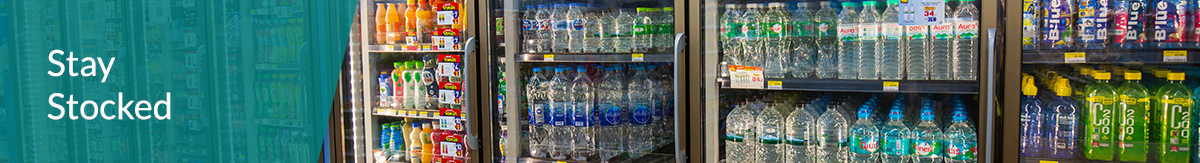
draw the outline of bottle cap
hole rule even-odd
[[[842,5],[844,7],[851,7],[856,6],[856,3],[852,2],[843,2]]]
[[[564,71],[563,68],[554,68],[554,72],[563,72]]]
[[[1124,74],[1126,80],[1141,80],[1141,73],[1136,71],[1126,71]]]
[[[1184,80],[1185,76],[1186,75],[1182,72],[1171,72],[1173,73],[1168,73],[1168,80],[1175,81],[1180,81]]]
[[[1080,73],[1086,76],[1092,76],[1093,74],[1093,69],[1089,68],[1081,68],[1080,71]]]
[[[533,5],[526,5],[525,8],[528,9],[533,9],[536,7]]]
[[[934,115],[931,107],[929,106],[923,106],[921,110],[920,119],[923,121],[931,121],[934,119]]]
[[[1097,80],[1110,80],[1111,78],[1111,73],[1100,71],[1093,74]]]
[[[785,5],[784,3],[780,2],[770,2],[772,3],[768,3],[768,7],[784,7]]]
[[[536,67],[531,69],[533,70],[531,71],[536,72],[541,72],[542,70],[542,68],[538,68]]]
[[[544,4],[540,4],[536,6],[538,7],[536,8],[545,8],[548,6]]]
[[[894,120],[898,120],[902,119],[903,115],[903,112],[900,110],[902,110],[899,105],[893,105],[893,106],[889,113],[889,119]]]
[[[1025,76],[1023,77],[1022,88],[1022,94],[1025,95],[1029,96],[1033,96],[1037,95],[1038,90],[1034,83],[1036,82],[1032,76]]]
[[[401,62],[395,62],[393,63],[394,67],[398,68],[403,67],[403,63]]]
[[[830,5],[830,1],[821,1],[820,0],[819,5],[823,6],[827,6]]]
[[[420,68],[424,67],[424,63],[422,62],[420,62],[414,61],[414,65],[415,67],[413,68]]]
[[[1059,78],[1054,85],[1054,92],[1055,92],[1057,96],[1071,96],[1072,92],[1071,87],[1069,84],[1069,80],[1064,78]]]
[[[877,2],[875,1],[864,1],[861,3],[865,6],[875,6]]]
[[[734,9],[738,8],[738,5],[736,4],[726,4],[725,7],[727,9]]]
[[[673,11],[673,7],[665,7],[661,9],[664,11],[670,12]]]
[[[633,69],[637,70],[641,71],[639,70],[643,70],[646,68],[642,66],[638,66]]]
[[[859,119],[864,119],[869,118],[870,113],[870,109],[868,107],[864,106],[861,106],[857,114]]]
[[[640,7],[636,8],[636,11],[639,12],[646,12],[650,11],[650,9],[645,7]]]
[[[899,4],[899,0],[887,0],[886,3],[887,4],[891,5],[892,4]]]
[[[1154,74],[1153,75],[1157,78],[1166,78],[1169,71],[1165,70],[1158,69],[1153,71]]]
[[[616,70],[612,67],[604,67],[604,70],[607,71],[613,71]]]
[[[566,7],[566,5],[564,4],[554,4],[552,5],[555,9],[556,8]]]
[[[586,72],[586,68],[582,67],[578,67],[576,70],[576,71],[581,72]]]

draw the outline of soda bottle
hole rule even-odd
[[[1181,48],[1186,37],[1185,33],[1187,24],[1187,4],[1182,0],[1156,0],[1153,6],[1155,14],[1154,15],[1153,28],[1154,32],[1153,39],[1156,43],[1158,48]]]
[[[1148,147],[1147,131],[1148,113],[1151,106],[1147,89],[1140,84],[1141,76],[1141,72],[1131,71],[1126,71],[1125,76],[1126,82],[1117,89],[1119,96],[1117,107],[1119,124],[1118,131],[1118,158],[1123,161],[1145,162],[1149,148]]]
[[[838,61],[838,79],[857,79],[858,71],[858,64],[861,44],[860,39],[859,14],[854,10],[857,4],[853,2],[843,2],[842,5],[843,9],[838,16],[838,23],[837,27],[839,40],[838,44],[839,50]]]
[[[742,65],[741,60],[742,58],[740,54],[742,54],[740,43],[743,36],[741,30],[742,24],[740,20],[740,6],[737,4],[726,4],[725,9],[720,19],[721,28],[720,29],[722,35],[719,36],[722,59],[722,64],[717,68],[722,70],[720,76],[728,76],[728,69],[726,69],[727,65]]]
[[[1080,113],[1075,101],[1071,96],[1073,92],[1068,80],[1064,78],[1055,78],[1054,88],[1055,96],[1046,101],[1047,105],[1046,126],[1043,132],[1045,134],[1047,147],[1044,152],[1048,157],[1063,158],[1071,158],[1075,157],[1077,133],[1077,122],[1076,120]]]
[[[1079,40],[1082,48],[1087,49],[1102,49],[1107,48],[1108,41],[1107,39],[1108,35],[1107,32],[1109,24],[1109,14],[1111,7],[1107,0],[1078,0],[1078,21],[1076,26],[1079,30]]]
[[[1112,142],[1115,137],[1114,125],[1115,117],[1114,118],[1116,94],[1115,90],[1108,82],[1112,74],[1105,72],[1098,72],[1093,74],[1097,81],[1087,86],[1085,95],[1086,101],[1087,115],[1086,129],[1088,138],[1085,141],[1084,155],[1087,159],[1092,160],[1109,161],[1113,159],[1114,153],[1114,146],[1112,146]]]
[[[592,113],[595,105],[595,93],[593,90],[593,84],[587,74],[587,69],[581,66],[577,68],[578,74],[573,81],[571,85],[571,100],[573,105],[572,120],[574,128],[571,134],[574,141],[573,147],[572,160],[581,161],[587,161],[593,154],[592,149],[596,148],[592,125],[593,125]]]
[[[762,15],[759,10],[762,8],[762,4],[757,4],[754,3],[750,4],[746,4],[747,8],[740,18],[742,26],[741,29],[743,38],[738,40],[742,47],[742,53],[741,64],[747,66],[762,67],[763,57],[760,55],[764,54],[764,50],[762,38],[762,28],[760,23],[758,22]]]
[[[929,79],[934,80],[951,80],[953,76],[952,71],[952,56],[953,52],[952,49],[955,37],[955,21],[948,20],[946,21],[942,21],[941,24],[930,25],[930,36],[932,36],[929,43],[929,52],[927,58],[929,75]],[[944,13],[953,13],[953,12],[948,5]],[[946,0],[947,4],[953,0]]]
[[[795,78],[806,78],[812,75],[816,64],[817,48],[815,40],[816,25],[813,18],[812,14],[809,10],[809,3],[803,2],[798,2],[796,10],[792,12],[790,17],[792,22],[790,23],[792,28],[789,30],[791,43],[790,45],[792,50],[790,54],[792,59],[790,67],[790,75]]]
[[[597,143],[599,148],[603,149],[600,153],[601,158],[607,158],[616,155],[623,147],[622,143],[626,142],[625,134],[621,127],[623,121],[622,116],[625,95],[623,93],[624,87],[620,81],[618,74],[615,72],[613,67],[609,66],[604,69],[606,71],[605,76],[600,79],[597,83],[597,108],[600,109],[597,120],[599,125],[596,132]]]
[[[977,75],[977,60],[976,58],[978,54],[977,50],[978,38],[978,12],[974,4],[974,0],[960,0],[961,4],[955,14],[956,19],[954,19],[955,30],[953,68],[954,80],[975,80]],[[1104,27],[1097,31],[1106,31],[1108,27]],[[1102,34],[1099,36],[1107,37],[1107,34]],[[1099,0],[1103,2],[1108,0]]]
[[[1042,31],[1041,43],[1044,48],[1051,49],[1070,49],[1074,43],[1074,34],[1075,32],[1073,26],[1075,25],[1073,17],[1075,9],[1074,2],[1073,0],[1047,0],[1043,3],[1045,6],[1045,15],[1042,21],[1044,24]]]
[[[934,120],[933,107],[927,102],[921,106],[920,121],[914,128],[912,144],[913,152],[913,162],[920,163],[938,163],[942,161],[944,156],[943,151],[945,139],[941,129]]]
[[[901,105],[893,105],[892,109],[889,112],[888,122],[883,127],[882,132],[883,141],[881,142],[882,146],[882,150],[881,161],[886,162],[908,162],[912,153],[912,141],[913,137],[912,132],[903,121],[903,110]]]
[[[814,118],[812,113],[807,109],[802,109],[810,106],[808,105],[815,105],[810,103],[801,107],[791,112],[786,119],[785,122],[786,150],[786,158],[786,162],[807,162],[814,161],[810,158],[814,155],[814,144],[810,144],[809,141],[813,139],[813,133],[814,128],[810,124],[814,123]]]
[[[857,21],[861,23],[859,25],[860,29],[859,32],[861,41],[860,48],[858,75],[858,79],[863,80],[877,80],[879,77],[879,58],[883,55],[881,38],[880,25],[884,23],[879,14],[876,10],[876,1],[866,1],[862,2],[863,6],[864,6]]]
[[[544,93],[550,90],[542,90],[543,78],[541,75],[542,68],[532,68],[532,74],[525,85],[526,94],[529,120],[530,131],[529,138],[529,151],[531,156],[536,157],[545,157],[549,152],[545,138],[547,137],[546,127],[547,119],[547,97]]]
[[[1190,153],[1189,149],[1191,142],[1190,140],[1192,116],[1192,93],[1182,84],[1185,74],[1181,73],[1172,72],[1167,75],[1169,82],[1163,84],[1158,90],[1155,97],[1157,103],[1154,107],[1158,113],[1155,118],[1159,122],[1157,127],[1159,131],[1157,132],[1159,143],[1157,149],[1159,162],[1165,163],[1172,162],[1190,162]]]
[[[849,149],[851,153],[849,162],[856,163],[871,163],[879,161],[876,155],[879,148],[879,131],[872,119],[870,118],[871,109],[865,105],[858,110],[858,119],[851,127],[849,131]]]
[[[818,78],[826,79],[835,78],[838,76],[838,53],[837,49],[838,25],[837,19],[835,19],[834,9],[830,6],[829,1],[821,1],[819,5],[823,6],[814,14],[814,23],[816,27],[815,34],[817,47],[817,63],[816,68]]]
[[[785,66],[785,64],[792,64],[786,62],[793,62],[780,59],[765,59],[768,58],[784,58],[787,56],[790,44],[786,35],[791,29],[786,27],[790,13],[789,14],[784,3],[778,2],[773,2],[768,4],[767,12],[763,14],[763,18],[759,19],[760,28],[763,28],[762,35],[760,39],[764,40],[763,44],[764,48],[762,48],[765,56],[763,71],[765,77],[774,78],[783,78],[789,70],[790,66]]]
[[[756,129],[759,142],[755,150],[757,162],[773,162],[784,159],[784,155],[780,150],[784,149],[782,144],[783,132],[780,128],[780,120],[782,119],[777,111],[775,104],[768,104],[757,116],[757,122]]]
[[[882,27],[880,33],[882,39],[878,54],[879,62],[879,70],[880,78],[884,80],[899,80],[904,78],[904,69],[905,65],[903,43],[904,28],[899,25],[899,0],[887,0],[887,8],[884,12],[882,18]]]
[[[959,105],[954,108],[951,119],[951,123],[949,127],[947,127],[945,135],[946,137],[946,155],[948,163],[972,163],[976,162],[977,148],[976,150],[977,139],[974,127],[967,120],[966,114],[961,105]]]
[[[1045,118],[1042,114],[1043,112],[1041,103],[1036,96],[1037,96],[1038,90],[1034,83],[1034,78],[1031,76],[1023,76],[1022,92],[1021,115],[1021,156],[1033,157],[1037,157],[1041,156],[1044,145],[1043,141],[1044,139],[1042,131]]]
[[[816,135],[816,144],[818,145],[815,153],[817,162],[830,163],[844,162],[847,159],[848,151],[846,144],[847,136],[847,121],[841,112],[838,107],[842,107],[842,103],[833,103],[828,105],[828,109],[819,117],[816,127],[816,133],[821,135]]]
[[[522,20],[522,36],[525,41],[523,45],[525,53],[534,53],[540,51],[537,43],[538,35],[537,36],[538,24],[537,16],[539,10],[532,5],[526,5]]]
[[[1023,0],[1022,20],[1022,49],[1029,50],[1036,49],[1038,45],[1039,35],[1038,33],[1040,29],[1042,12],[1043,12],[1040,0]]]

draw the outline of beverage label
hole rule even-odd
[[[838,37],[840,41],[848,42],[853,41],[857,41],[859,36],[860,38],[859,31],[859,27],[854,25],[838,25],[837,30],[837,37]]]
[[[610,126],[617,125],[621,123],[621,108],[617,105],[610,103],[603,103],[599,105],[598,109],[600,113],[600,125],[605,126]]]
[[[650,124],[652,121],[651,117],[652,118],[650,114],[651,110],[650,106],[644,103],[637,103],[633,104],[633,109],[631,113],[633,115],[631,116],[632,120],[631,123],[634,124],[644,125],[645,124]]]
[[[915,139],[912,144],[913,144],[913,152],[916,156],[921,157],[936,157],[941,155],[943,146],[940,141],[933,140],[933,141],[929,140]]]
[[[552,20],[548,19],[543,19],[538,21],[540,22],[538,23],[537,23],[539,31],[540,30],[552,30],[550,29],[554,26],[552,22],[553,22]]]
[[[1162,108],[1162,122],[1158,136],[1161,143],[1159,147],[1160,153],[1159,158],[1164,162],[1188,162],[1190,149],[1191,120],[1192,122],[1191,112],[1192,100],[1189,98],[1171,98],[1169,99],[1160,99]]]
[[[549,105],[551,105],[551,112],[550,119],[552,124],[551,125],[557,126],[561,126],[566,125],[567,119],[567,110],[566,106],[569,104],[565,102],[553,102]]]
[[[652,121],[658,122],[663,120],[664,111],[663,113],[664,108],[665,110],[664,105],[660,104],[654,104],[656,105],[652,107],[651,115],[652,119]]]
[[[922,25],[914,25],[912,26],[906,26],[906,30],[905,34],[908,39],[911,40],[919,40],[926,39],[929,34],[928,26]]]
[[[591,113],[589,109],[593,107],[591,103],[587,102],[576,102],[574,106],[573,116],[572,120],[573,126],[580,127],[585,127],[593,125]]]
[[[861,40],[877,40],[880,36],[880,30],[878,25],[876,24],[861,24],[860,27],[859,31]]]
[[[745,138],[744,139],[744,135],[737,134],[732,131],[725,133],[725,140],[735,142],[743,142]]]
[[[1022,15],[1023,19],[1022,24],[1022,45],[1033,45],[1034,40],[1037,36],[1036,32],[1039,24],[1035,23],[1039,19],[1040,13],[1038,13],[1040,9],[1039,1],[1035,0],[1023,0],[1023,8]]]
[[[911,139],[907,139],[902,137],[886,137],[883,141],[883,153],[887,155],[898,156],[906,156],[912,153],[912,146],[911,148],[912,143]]]
[[[532,125],[543,125],[546,123],[545,110],[545,105],[542,105],[530,104],[528,111],[529,111],[529,124]]]
[[[1109,3],[1105,0],[1078,0],[1079,6],[1078,12],[1079,16],[1078,22],[1080,41],[1086,43],[1106,43],[1108,34],[1107,35],[1108,25]]]
[[[795,146],[805,146],[806,144],[807,143],[805,138],[797,135],[788,135],[785,141],[785,144]]]
[[[1116,114],[1114,107],[1114,99],[1109,97],[1099,96],[1091,96],[1085,98],[1090,116],[1088,118],[1086,133],[1088,137],[1085,141],[1086,145],[1093,148],[1110,148],[1112,139],[1115,132],[1113,128],[1113,122]],[[1098,149],[1100,153],[1111,152],[1111,149]]]
[[[760,143],[766,145],[780,144],[782,142],[781,138],[777,136],[773,133],[777,133],[777,129],[773,127],[766,127],[765,131],[763,131],[767,134],[764,134],[758,138]]]
[[[1111,35],[1115,36],[1111,42],[1118,43],[1124,43],[1128,25],[1129,27],[1129,18],[1128,3],[1125,1],[1119,1],[1121,0],[1114,2],[1113,6],[1125,6],[1125,9],[1114,9],[1112,13],[1112,18],[1113,18]]]
[[[1119,157],[1123,161],[1135,161],[1144,162],[1147,152],[1147,145],[1146,122],[1148,121],[1146,111],[1149,105],[1149,98],[1136,98],[1125,95],[1120,95],[1121,102],[1118,106],[1123,109],[1120,115],[1118,131],[1119,131],[1118,139]]]
[[[1196,30],[1195,28],[1200,26],[1200,21],[1199,21],[1194,18],[1196,14],[1200,14],[1200,7],[1195,6],[1198,4],[1190,4],[1192,5],[1190,8],[1192,11],[1186,14],[1194,14],[1186,17],[1192,17],[1192,18],[1190,23],[1194,23],[1190,26],[1189,30],[1192,31],[1192,35],[1187,38],[1190,42],[1200,42],[1200,30]],[[1197,1],[1190,1],[1193,3],[1199,2]]]
[[[1143,0],[1130,0],[1132,1],[1127,1],[1128,5],[1128,15],[1124,30],[1124,37],[1123,42],[1134,43],[1143,43],[1147,41],[1145,27],[1148,23],[1148,19],[1146,16],[1151,15],[1147,12],[1148,8],[1146,2]]]
[[[658,32],[662,34],[672,35],[673,37],[674,33],[674,24],[672,23],[666,23],[659,26]]]
[[[896,40],[903,38],[905,28],[904,28],[897,23],[884,23],[884,28],[882,28],[881,33],[882,37],[886,39],[898,39]]]
[[[1057,125],[1059,138],[1070,139],[1075,139],[1075,125],[1077,124],[1076,117],[1078,115],[1070,114],[1057,114],[1059,115],[1052,116]]]
[[[827,21],[816,21],[812,22],[814,23],[816,27],[815,36],[836,36],[837,32],[835,28],[833,27],[832,23],[836,23],[835,22]]]
[[[522,29],[523,31],[527,31],[532,30],[533,22],[535,21],[529,20],[522,20]]]
[[[741,28],[742,36],[745,37],[757,37],[761,36],[760,29],[760,24],[756,23],[744,23],[746,24],[742,24]]]
[[[723,34],[723,36],[732,38],[733,37],[737,37],[742,36],[743,31],[742,29],[743,27],[741,23],[725,23],[720,29]]]
[[[633,30],[632,35],[635,36],[639,36],[650,35],[654,33],[653,28],[654,28],[653,25],[642,24],[638,24],[633,26]]]
[[[569,25],[569,29],[574,30],[583,30],[583,29],[585,25],[584,20],[577,19],[572,21],[571,22]]]
[[[935,25],[931,25],[929,26],[930,30],[930,34],[933,38],[934,39],[950,39],[954,37],[954,31],[955,27],[953,24],[949,23],[942,23],[944,24]]]
[[[763,37],[780,37],[783,35],[785,27],[785,24],[784,24],[780,22],[766,22],[768,23],[763,23],[759,26],[766,28],[767,28],[763,33]]]
[[[1182,42],[1185,38],[1184,34],[1186,29],[1186,4],[1179,0],[1159,0],[1153,5],[1154,9],[1154,27],[1153,40],[1157,42]]]
[[[970,160],[976,158],[976,143],[969,141],[966,142],[950,143],[949,142],[946,152],[948,158],[955,160]]]
[[[851,152],[859,154],[872,154],[878,151],[879,147],[879,141],[878,137],[873,136],[861,135],[856,135],[851,137],[849,143]]]
[[[1044,22],[1042,42],[1047,45],[1068,45],[1072,43],[1072,34],[1073,30],[1071,27],[1073,14],[1070,4],[1070,0],[1048,0],[1045,5],[1045,11],[1046,13],[1043,22]]]
[[[955,26],[955,34],[958,39],[973,39],[977,37],[978,31],[977,21],[972,18],[959,18]]]

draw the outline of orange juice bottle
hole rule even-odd
[[[406,33],[405,34],[406,39],[409,45],[414,45],[420,41],[416,36],[417,24],[417,16],[416,12],[418,8],[417,5],[416,0],[408,0],[407,2],[408,6],[404,14],[406,18],[405,29]]]
[[[385,44],[395,44],[398,40],[397,33],[398,29],[391,25],[395,22],[399,22],[401,20],[397,14],[396,7],[395,9],[395,4],[388,4],[388,8],[386,12],[386,25],[388,35],[387,36],[387,43]]]
[[[417,21],[417,36],[422,42],[426,42],[431,39],[429,37],[433,30],[433,26],[436,22],[434,15],[432,11],[428,0],[418,0],[418,10],[416,11]]]
[[[432,123],[428,122],[422,125],[421,135],[422,143],[423,141],[422,148],[421,159],[422,163],[432,163],[433,159],[434,143],[433,136]]]
[[[462,0],[457,0],[455,1],[459,4],[458,11],[459,16],[457,20],[456,19],[453,25],[453,28],[463,31],[463,25],[466,21],[467,14],[464,9],[465,7],[465,2],[464,4]]]
[[[377,4],[375,20],[375,44],[385,44],[388,32],[386,27],[388,23],[386,17],[386,13],[387,7],[382,3]]]

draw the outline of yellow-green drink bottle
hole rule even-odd
[[[1117,113],[1115,106],[1116,96],[1116,91],[1109,82],[1112,74],[1105,72],[1097,72],[1092,75],[1097,81],[1087,85],[1085,96],[1085,106],[1086,113],[1084,147],[1083,155],[1089,160],[1107,161],[1111,161],[1115,155],[1115,147],[1114,142],[1116,130],[1114,121]]]
[[[1184,73],[1176,73],[1168,73],[1167,77],[1169,82],[1165,83],[1159,88],[1155,98],[1157,102],[1155,105],[1155,110],[1163,114],[1157,114],[1160,122],[1159,129],[1157,133],[1159,138],[1157,153],[1160,162],[1165,163],[1190,162],[1190,148],[1192,93],[1181,83],[1184,78]]]
[[[1118,121],[1117,150],[1117,154],[1120,161],[1135,162],[1145,162],[1147,157],[1149,147],[1147,136],[1148,110],[1151,106],[1147,89],[1140,83],[1142,73],[1133,71],[1126,71],[1125,76],[1126,82],[1120,86],[1117,90],[1119,94],[1116,109],[1119,113],[1117,117]]]

